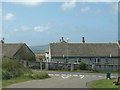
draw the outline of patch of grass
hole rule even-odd
[[[115,86],[113,83],[113,82],[115,79],[108,80],[106,79],[100,79],[102,80],[97,80],[92,82],[90,85],[91,88],[118,88],[118,86]]]
[[[34,79],[26,76],[19,76],[21,77],[17,77],[7,80],[2,80],[2,87],[4,88],[12,84],[18,83],[26,81],[32,80]]]
[[[51,77],[46,73],[42,72],[38,72],[40,73],[28,74],[24,75],[19,77],[17,77],[7,80],[2,80],[2,87],[4,88],[12,84],[23,82],[33,80],[37,80],[49,78]]]

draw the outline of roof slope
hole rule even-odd
[[[58,56],[62,56],[63,58],[63,54],[65,56],[84,56],[82,57],[87,56],[110,56],[110,54],[113,56],[118,56],[118,47],[117,43],[52,43],[50,44],[51,56],[55,57]]]
[[[5,56],[14,56],[17,51],[24,45],[24,43],[14,44],[9,44],[3,43],[5,44],[0,44],[1,47],[2,45],[1,49],[2,47],[2,55]]]

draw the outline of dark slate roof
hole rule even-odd
[[[15,44],[9,43],[11,44],[7,43],[3,43],[5,44],[0,44],[0,48],[2,48],[2,55],[5,56],[14,56],[17,51],[24,45],[26,44],[22,43],[19,43]]]
[[[50,44],[51,56],[54,57],[58,57],[69,56],[73,56],[73,57],[77,56],[75,57],[79,56],[84,57],[89,56],[87,57],[91,56],[89,57],[94,56],[92,57],[97,56],[102,56],[100,57],[104,56],[102,57],[106,56],[110,56],[111,53],[111,56],[118,56],[118,47],[117,43],[52,43]]]

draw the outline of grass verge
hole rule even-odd
[[[96,80],[90,83],[88,87],[93,88],[118,88],[120,86],[115,86],[113,83],[114,80],[117,80],[114,78],[110,80],[105,79],[97,80]]]
[[[41,73],[42,72],[39,73],[29,74],[18,77],[12,78],[8,80],[2,80],[2,88],[8,87],[10,85],[22,82],[33,80],[37,80],[49,78],[51,77],[47,75],[49,74],[43,72]]]

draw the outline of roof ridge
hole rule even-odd
[[[118,44],[116,43],[49,43],[52,44]]]
[[[0,43],[2,45],[24,45],[26,43]]]

